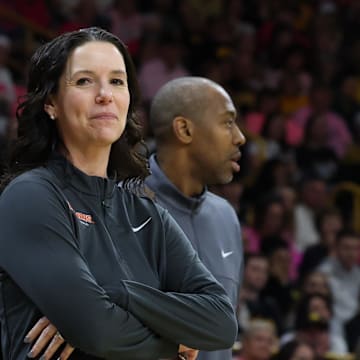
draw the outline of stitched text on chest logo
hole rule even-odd
[[[222,258],[226,258],[232,254],[233,254],[233,251],[226,252],[225,253],[223,249],[221,252]]]

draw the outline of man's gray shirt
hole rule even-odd
[[[243,251],[239,221],[233,207],[224,199],[206,190],[200,195],[196,197],[186,197],[173,185],[160,168],[153,154],[150,159],[151,174],[144,183],[155,193],[155,199],[158,203],[169,211],[189,238],[200,258],[217,280],[222,284],[231,300],[235,310],[237,305],[240,284],[242,279],[243,257]],[[232,359],[231,349],[222,351],[206,352],[200,352],[198,360],[228,360]]]
[[[316,268],[321,272],[325,273],[328,277],[333,297],[334,321],[335,327],[335,331],[339,334],[343,336],[343,327],[344,323],[354,317],[358,308],[358,301],[360,293],[360,267],[357,265],[350,270],[345,269],[341,264],[338,259],[332,257],[328,257]]]

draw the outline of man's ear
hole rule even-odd
[[[175,135],[178,140],[186,144],[191,143],[193,136],[193,125],[192,121],[187,118],[180,116],[177,117],[173,119],[173,130]]]

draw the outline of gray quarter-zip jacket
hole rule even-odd
[[[191,241],[201,260],[215,277],[223,285],[231,301],[235,311],[238,301],[239,289],[242,281],[243,251],[239,220],[234,209],[226,200],[205,189],[202,194],[196,197],[186,197],[171,183],[157,163],[156,155],[152,154],[150,160],[151,175],[145,181],[146,185],[154,192],[156,201],[162,206],[167,209]],[[231,348],[226,350],[207,352],[201,351],[197,360],[232,360]]]
[[[230,347],[236,335],[236,318],[230,302],[223,289],[202,263],[187,238],[168,212],[147,198],[139,197],[117,186],[114,181],[84,174],[61,157],[55,157],[47,166],[24,173],[10,183],[0,197],[0,266],[1,270],[0,297],[1,344],[3,360],[24,360],[32,345],[24,343],[24,336],[42,315],[46,315],[69,343],[77,349],[70,359],[155,359],[176,356],[178,344],[208,350]]]

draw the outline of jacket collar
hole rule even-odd
[[[74,188],[78,191],[85,194],[95,196],[100,196],[102,199],[111,197],[117,185],[115,180],[96,176],[89,176],[73,165],[62,155],[58,153],[54,153],[51,158],[48,165],[52,170],[59,178],[64,180],[67,185]]]
[[[156,155],[152,154],[150,157],[149,162],[151,171],[151,175],[145,180],[146,185],[155,193],[155,198],[162,196],[162,197],[166,197],[166,202],[170,203],[174,207],[179,207],[187,209],[191,211],[198,209],[201,204],[202,204],[206,197],[207,190],[206,187],[200,195],[192,197],[186,196],[171,182],[162,170],[157,162]],[[157,196],[157,192],[159,193]]]

